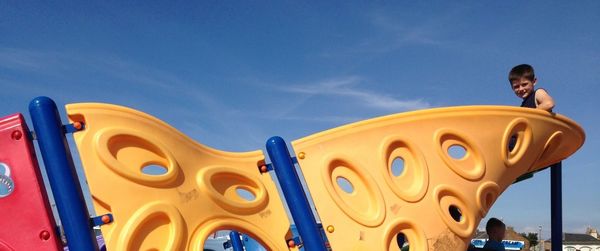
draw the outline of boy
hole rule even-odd
[[[483,248],[484,250],[497,251],[505,251],[505,247],[502,243],[503,238],[504,240],[506,228],[503,222],[496,218],[490,218],[486,225],[486,231],[488,235],[488,239]]]
[[[508,78],[513,90],[517,96],[523,99],[521,107],[537,108],[551,112],[555,104],[553,98],[543,89],[533,89],[537,82],[537,80],[535,76],[533,66],[526,64],[522,64],[514,67],[511,70]]]
[[[509,73],[508,79],[515,94],[522,99],[521,107],[524,107],[540,109],[551,112],[555,105],[553,98],[543,89],[536,89],[533,87],[537,84],[537,79],[535,76],[533,66],[526,64],[514,66]],[[534,173],[527,173],[522,176],[517,178],[516,182],[518,182],[532,177]],[[508,149],[512,151],[517,139],[513,137],[509,143]],[[550,166],[556,166],[560,167],[561,163],[560,162]]]

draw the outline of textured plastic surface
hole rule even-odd
[[[570,156],[583,144],[585,136],[581,127],[566,117],[532,109],[489,106],[473,106],[435,109],[404,113],[367,120],[315,134],[292,142],[298,160],[323,225],[328,229],[327,236],[333,250],[398,250],[395,236],[401,232],[407,237],[411,250],[465,250],[478,224],[501,193],[521,175],[544,167]],[[392,169],[392,164],[398,157],[405,163],[400,174]],[[465,149],[463,156],[456,156],[448,149],[457,147]],[[513,151],[508,150],[508,143],[513,135],[518,138]],[[346,184],[339,183],[339,179],[346,180]]]
[[[8,189],[3,191],[8,195],[0,197],[0,214],[2,218],[2,224],[0,224],[0,250],[63,250],[59,243],[60,238],[55,233],[54,229],[55,223],[48,200],[31,142],[28,137],[29,131],[21,114],[15,114],[0,119],[0,162],[2,166],[0,176],[3,187],[10,179],[12,193],[7,193]]]
[[[108,250],[202,250],[204,240],[215,230],[232,229],[249,234],[271,250],[288,250],[287,243],[290,222],[288,220],[280,197],[269,173],[259,173],[258,164],[264,164],[264,156],[260,151],[233,153],[215,150],[197,143],[163,122],[146,114],[127,108],[113,105],[88,103],[67,105],[66,109],[71,122],[84,122],[85,130],[73,134],[81,157],[97,214],[112,213],[115,222],[101,226]],[[164,173],[156,175],[143,173],[142,168],[150,165],[162,166]],[[254,195],[243,197],[238,194],[240,191]]]

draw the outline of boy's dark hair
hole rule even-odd
[[[489,234],[494,228],[499,227],[505,228],[505,224],[503,222],[496,218],[490,218],[487,223],[486,226],[486,232]]]
[[[522,64],[514,67],[510,70],[508,78],[511,85],[513,81],[518,79],[525,78],[533,82],[535,78],[534,70],[532,66],[527,64]]]

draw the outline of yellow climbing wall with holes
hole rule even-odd
[[[287,243],[289,224],[281,199],[269,173],[261,174],[257,167],[264,162],[264,155],[259,151],[240,153],[223,152],[198,144],[165,123],[144,113],[115,105],[85,103],[66,105],[70,122],[84,122],[85,130],[73,133],[93,198],[93,203],[97,214],[113,213],[114,222],[101,227],[108,250],[203,250],[204,241],[215,230],[234,229],[249,234],[270,250],[288,250]],[[160,175],[150,175],[142,172],[142,168],[151,165],[163,166],[166,172]],[[253,196],[239,196],[238,191],[250,192]]]
[[[363,121],[315,134],[292,142],[302,171],[333,250],[398,250],[395,237],[397,233],[403,233],[407,237],[411,250],[465,250],[478,224],[501,193],[521,175],[541,168],[566,158],[582,146],[585,136],[581,127],[566,117],[532,109],[488,106],[474,106],[436,109],[404,113]],[[398,176],[391,166],[398,157],[404,162],[403,171]],[[464,149],[464,156],[452,155],[447,151],[451,146]],[[512,136],[516,137],[516,144],[512,150],[507,149]],[[339,184],[344,178],[350,185]]]

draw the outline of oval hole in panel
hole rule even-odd
[[[532,141],[532,131],[531,127],[528,122],[525,118],[517,118],[510,122],[505,130],[503,135],[501,153],[504,160],[506,166],[510,167],[514,166],[523,159],[524,160],[529,158],[525,158],[526,151],[529,156],[532,152],[528,152],[530,145]]]
[[[460,160],[465,158],[467,154],[467,151],[464,146],[456,144],[453,145],[452,145],[448,148],[448,152],[449,156],[456,160]]]
[[[182,250],[185,240],[185,235],[184,221],[178,209],[172,205],[160,202],[152,202],[141,207],[129,217],[119,233],[117,239],[116,250]]]
[[[268,225],[259,226],[235,217],[228,217],[224,216],[215,218],[197,226],[189,239],[189,246],[187,250],[192,251],[198,251],[217,250],[221,251],[228,250],[232,250],[230,239],[236,237],[230,233],[236,230],[242,245],[242,249],[259,251],[270,250],[288,250],[287,244],[284,239],[276,243],[272,242],[273,236],[268,234],[263,228],[269,228]]]
[[[402,248],[408,249],[407,248],[410,246],[409,241],[403,233],[398,233],[396,236],[396,245],[391,244],[390,247],[391,247],[390,250],[402,250]]]
[[[98,156],[107,167],[117,174],[133,181],[139,184],[149,186],[172,186],[179,176],[179,169],[173,156],[160,141],[151,135],[147,135],[143,133],[122,128],[108,128],[97,132],[96,139],[94,143],[94,147]],[[157,168],[151,167],[147,171],[144,167],[154,165],[162,166],[166,171],[161,174],[153,174],[161,172]],[[144,172],[150,172],[149,174]]]
[[[392,162],[391,170],[393,175],[396,177],[400,176],[404,173],[405,167],[405,163],[403,159],[399,157],[396,157]]]
[[[246,233],[241,231],[234,230],[228,229],[223,230],[218,230],[211,233],[208,236],[204,241],[204,247],[200,250],[207,251],[211,251],[232,250],[234,238],[239,238],[239,242],[244,250],[268,250],[262,246],[258,240],[256,240]],[[231,233],[235,231],[237,235]]]
[[[384,239],[387,243],[384,244],[388,251],[392,251],[409,250],[409,246],[411,250],[428,250],[427,243],[427,239],[424,233],[418,226],[411,222],[406,219],[401,218],[396,220],[389,225],[393,226],[384,232],[385,237]]]
[[[474,142],[469,139],[467,135],[460,132],[447,129],[441,129],[436,132],[436,138],[440,145],[437,149],[445,163],[456,173],[462,177],[469,180],[477,180],[482,178],[485,173],[485,161],[481,152]]]
[[[435,188],[435,197],[438,210],[444,222],[449,228],[453,232],[459,236],[465,238],[469,237],[475,229],[475,222],[476,218],[474,213],[468,208],[463,195],[461,194],[459,190],[449,186],[441,185]]]
[[[422,199],[428,189],[429,181],[429,170],[424,156],[417,146],[399,136],[392,135],[386,138],[380,146],[381,160],[385,168],[382,168],[384,178],[387,184],[400,199],[410,202],[415,202]]]
[[[351,182],[346,179],[346,178],[339,176],[336,179],[337,185],[345,192],[349,194],[351,194],[354,192],[354,188]]]
[[[256,195],[250,190],[248,188],[242,187],[238,187],[237,189],[236,187],[236,192],[239,197],[245,200],[250,202],[255,200],[256,199]]]
[[[268,203],[268,194],[266,189],[258,177],[251,173],[246,172],[229,167],[214,166],[205,168],[199,173],[197,183],[203,193],[208,194],[212,200],[224,209],[236,213],[248,213],[257,212],[263,209]]]
[[[462,218],[462,213],[460,209],[456,206],[455,205],[451,205],[448,210],[448,211],[450,215],[454,221],[459,222],[461,222]]]
[[[163,175],[167,173],[168,169],[162,165],[150,164],[150,165],[143,166],[141,170],[143,174],[154,176]]]
[[[385,206],[384,201],[378,186],[368,172],[363,171],[363,169],[354,165],[348,157],[340,156],[325,159],[326,166],[323,170],[323,178],[324,184],[331,197],[340,209],[345,213],[353,220],[366,226],[373,226],[381,223],[385,217]],[[351,187],[352,190],[346,189]]]

